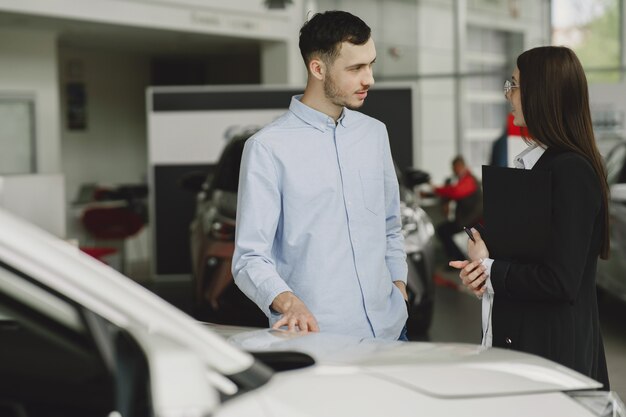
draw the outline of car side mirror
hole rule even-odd
[[[619,203],[626,203],[626,183],[622,183],[618,184],[615,184],[610,187],[610,197],[611,201]]]

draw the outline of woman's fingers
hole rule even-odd
[[[468,287],[473,290],[475,290],[481,288],[484,284],[487,278],[487,276],[484,272],[475,279],[469,283]]]
[[[461,271],[460,274],[461,279],[465,282],[468,278],[470,279],[474,279],[477,277],[472,275],[481,270],[482,265],[480,261],[476,260],[467,264]]]
[[[483,285],[480,289],[477,290],[473,290],[473,292],[476,296],[477,298],[481,299],[486,291],[487,287]]]
[[[461,261],[459,260],[456,261],[451,261],[449,262],[449,266],[450,266],[457,269],[462,269],[471,262],[468,261],[466,260]]]
[[[488,277],[485,273],[486,269],[479,260],[467,264],[461,271],[459,275],[463,283],[469,290],[474,291],[479,290],[484,287],[484,284]]]
[[[483,240],[479,232],[475,228],[471,228],[471,231],[474,238],[476,242]]]

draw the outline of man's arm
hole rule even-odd
[[[246,142],[241,163],[237,207],[235,249],[233,256],[232,271],[235,282],[244,293],[261,308],[269,318],[270,314],[269,306],[278,294],[291,290],[275,270],[275,263],[271,253],[280,214],[280,190],[279,179],[273,161],[273,157],[267,148],[253,138]]]
[[[254,301],[265,314],[270,318],[271,308],[284,315],[273,327],[288,325],[291,331],[297,325],[302,330],[318,331],[317,322],[302,301],[297,298],[276,270],[272,250],[281,210],[280,178],[276,169],[271,151],[252,137],[245,145],[241,163],[237,210],[235,248],[232,271],[235,282],[245,295]]]
[[[388,135],[385,127],[383,129],[383,149],[384,171],[385,199],[386,231],[387,250],[385,260],[392,279],[394,283],[400,290],[405,298],[408,299],[406,292],[406,284],[408,269],[406,262],[406,255],[404,245],[404,240],[401,231],[402,226],[401,222],[399,188],[398,179],[396,174],[390,149]]]

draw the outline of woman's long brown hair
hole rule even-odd
[[[531,136],[546,146],[557,150],[574,152],[585,158],[592,166],[598,178],[602,193],[604,216],[604,232],[600,255],[601,259],[608,259],[610,246],[609,230],[608,201],[609,190],[606,172],[602,158],[597,148],[592,126],[587,82],[582,65],[573,51],[565,47],[546,46],[531,49],[521,54],[517,59],[522,109],[528,130]]]

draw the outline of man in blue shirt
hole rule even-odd
[[[236,247],[233,259],[233,276],[238,287],[266,313],[273,328],[287,326],[289,330],[334,332],[366,338],[405,339],[407,267],[401,230],[398,182],[393,165],[386,128],[383,123],[354,110],[361,107],[374,80],[372,70],[377,55],[370,29],[361,19],[346,12],[330,11],[316,15],[300,29],[300,48],[309,74],[304,95],[293,97],[288,112],[261,130],[247,141],[242,158],[237,209]]]

